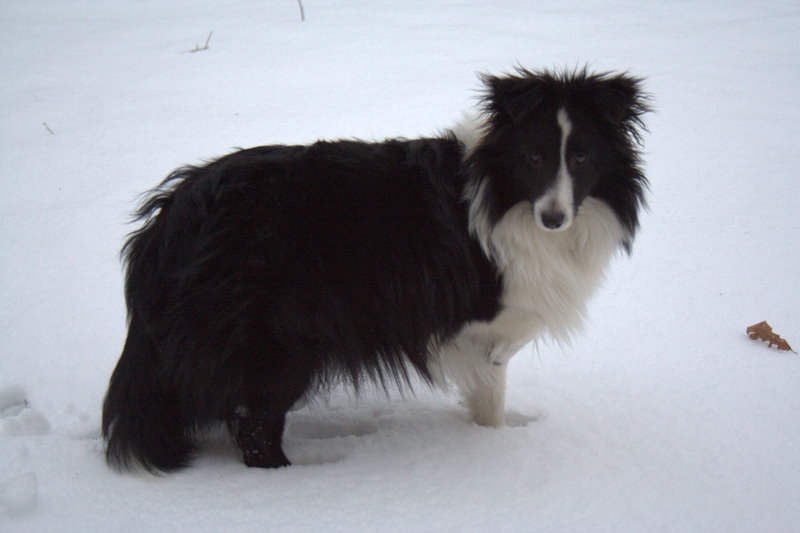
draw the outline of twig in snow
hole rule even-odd
[[[298,3],[300,11],[301,17],[301,21],[305,21],[304,8],[302,2],[302,0],[298,0]]]
[[[209,42],[211,37],[213,33],[213,31],[212,30],[209,34],[203,47],[196,45],[195,48],[189,51],[191,53],[207,50],[209,47]]]
[[[42,122],[42,124],[51,135],[53,135],[55,134],[53,130],[48,126],[46,122]]]

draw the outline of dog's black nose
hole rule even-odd
[[[551,230],[555,230],[561,227],[564,223],[566,216],[563,212],[559,211],[555,211],[551,212],[541,212],[541,221],[544,227]]]

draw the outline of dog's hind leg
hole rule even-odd
[[[285,413],[276,415],[267,411],[258,411],[254,412],[239,413],[236,432],[236,441],[242,453],[243,461],[248,467],[274,468],[284,466],[288,466],[290,462],[283,452],[281,444],[285,421]]]
[[[310,385],[313,375],[312,368],[303,364],[303,358],[285,357],[277,353],[272,353],[270,357],[264,360],[264,365],[257,369],[250,368],[249,385],[241,404],[236,411],[233,424],[229,424],[232,433],[242,453],[244,463],[250,467],[274,468],[290,465],[289,461],[282,449],[282,438],[284,430],[286,414],[297,401],[305,394]]]

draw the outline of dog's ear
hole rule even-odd
[[[596,97],[596,105],[602,115],[615,126],[630,124],[641,124],[640,116],[649,110],[647,103],[647,98],[640,90],[641,80],[624,74],[607,77],[601,76],[598,81]]]
[[[532,110],[543,100],[545,87],[540,78],[531,76],[521,77],[513,76],[497,77],[483,74],[482,79],[487,88],[487,93],[484,98],[484,102],[487,109],[496,119],[504,119],[511,122],[515,122]]]

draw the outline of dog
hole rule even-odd
[[[305,146],[265,146],[237,151],[204,165],[179,168],[153,191],[137,213],[141,225],[124,244],[128,335],[104,400],[102,429],[110,466],[167,472],[188,465],[204,428],[223,422],[240,449],[247,467],[282,467],[290,464],[281,447],[286,414],[297,401],[336,382],[409,385],[416,374],[430,383],[458,385],[473,421],[484,426],[504,426],[505,377],[508,361],[522,346],[544,334],[563,339],[581,326],[587,302],[616,251],[630,251],[647,187],[640,154],[649,98],[641,89],[642,80],[626,74],[519,70],[502,76],[481,75],[485,86],[480,116],[434,137],[408,140],[318,142]]]

